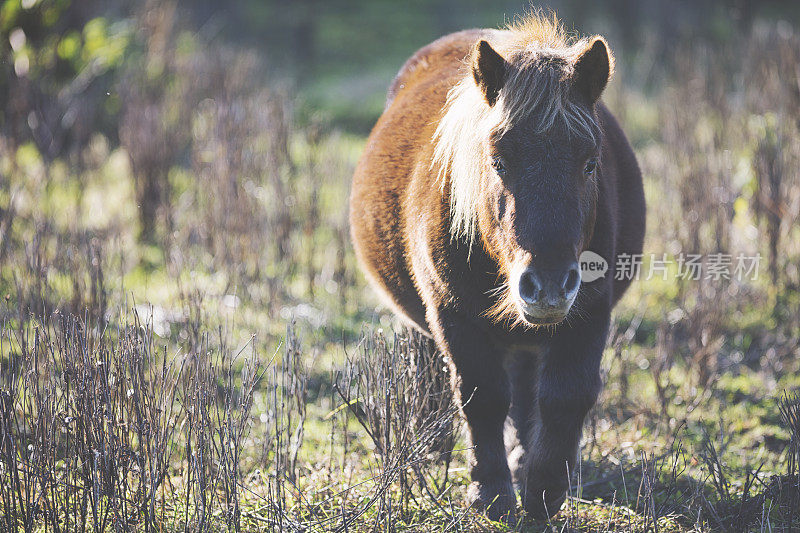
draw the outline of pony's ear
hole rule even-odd
[[[613,58],[605,40],[601,37],[595,37],[591,43],[575,62],[573,88],[577,93],[591,103],[596,102],[605,88],[610,78],[613,68]]]
[[[506,63],[503,57],[495,51],[487,41],[481,39],[475,47],[472,56],[472,70],[475,81],[478,86],[482,91],[489,105],[493,106],[497,100],[499,92],[505,82],[506,70]]]

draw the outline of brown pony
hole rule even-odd
[[[354,176],[351,201],[351,226],[356,252],[367,278],[400,317],[432,337],[452,366],[453,385],[471,437],[469,497],[493,518],[514,520],[517,484],[525,511],[538,518],[555,514],[562,505],[577,456],[583,421],[601,389],[600,366],[612,309],[628,286],[630,277],[614,275],[617,255],[641,253],[645,221],[642,181],[635,157],[617,121],[599,100],[613,69],[613,59],[604,38],[570,39],[556,20],[531,15],[503,30],[467,30],[444,37],[421,49],[404,64],[391,86],[385,110],[372,132]],[[583,251],[593,251],[610,263],[604,278],[583,281],[578,260]]]

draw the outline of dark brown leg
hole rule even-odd
[[[506,368],[509,376],[512,392],[511,404],[505,430],[505,444],[509,465],[514,483],[519,487],[526,474],[526,453],[533,423],[537,375],[536,370],[537,358],[542,354],[542,347],[525,351],[517,350],[509,354]]]
[[[489,518],[514,521],[516,498],[507,461],[503,439],[503,430],[510,403],[510,390],[501,352],[490,342],[488,334],[477,325],[455,314],[444,311],[439,313],[430,321],[432,331],[440,349],[449,356],[453,371],[453,387],[468,429],[472,448],[469,463],[472,482],[468,495],[475,504],[484,507]]]
[[[595,313],[593,318],[560,328],[552,338],[547,349],[538,360],[537,378],[530,430],[527,441],[524,478],[519,480],[525,509],[531,515],[538,518],[554,515],[563,504],[575,465],[585,416],[594,404],[601,389],[599,369],[609,324],[608,311]]]

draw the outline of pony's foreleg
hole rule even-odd
[[[509,376],[512,392],[511,405],[505,428],[505,444],[509,465],[514,483],[520,486],[526,475],[527,452],[534,422],[535,407],[537,357],[541,354],[541,348],[530,347],[530,350],[513,350],[507,357],[506,369]]]
[[[519,480],[525,510],[534,517],[541,518],[554,515],[563,504],[575,465],[585,416],[594,404],[601,389],[600,364],[609,325],[609,311],[604,309],[573,325],[559,328],[538,361],[535,400],[533,407],[524,476]]]
[[[473,503],[484,508],[489,518],[513,521],[515,516],[516,498],[507,461],[503,439],[503,430],[510,403],[510,393],[502,356],[481,327],[456,313],[442,311],[429,318],[430,325],[439,348],[448,355],[452,369],[453,388],[468,429],[471,445],[469,464],[472,482],[469,489],[469,496]]]

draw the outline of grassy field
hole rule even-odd
[[[35,131],[47,113],[24,99],[8,102],[0,145],[0,530],[23,531],[331,531],[789,531],[800,528],[800,227],[800,28],[786,21],[758,20],[741,36],[725,40],[681,39],[665,52],[655,39],[625,61],[625,48],[618,49],[618,71],[604,98],[631,138],[643,171],[649,212],[642,275],[617,308],[603,364],[605,391],[589,418],[568,502],[551,522],[522,521],[514,527],[491,523],[463,504],[468,479],[461,425],[443,381],[447,371],[428,341],[402,328],[368,288],[352,256],[347,219],[349,181],[366,138],[360,125],[374,117],[383,88],[375,87],[375,73],[400,67],[382,65],[351,81],[367,94],[365,118],[341,119],[357,102],[338,108],[318,99],[337,72],[295,88],[263,78],[259,54],[242,44],[220,43],[181,26],[179,13],[165,3],[123,21],[84,29],[79,39],[92,66],[91,39],[104,42],[98,84],[113,73],[115,82],[98,96],[112,129],[81,127],[89,102],[60,89],[57,102],[78,113],[57,151],[39,137],[17,134],[9,110],[33,106],[18,119]],[[696,280],[679,277],[680,256],[731,255],[731,278],[702,275]],[[43,50],[16,35],[2,50],[19,80],[23,54],[32,74],[47,64]],[[761,256],[757,279],[732,275],[737,255]],[[0,13],[3,36],[14,34],[8,7]],[[32,89],[18,82],[1,87],[17,97]],[[341,28],[330,22],[324,35],[341,35]],[[56,52],[70,58],[68,44]]]

